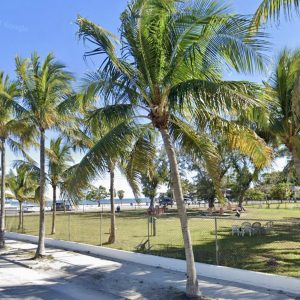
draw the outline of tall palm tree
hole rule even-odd
[[[36,201],[38,194],[38,178],[35,173],[28,170],[21,166],[16,168],[16,173],[11,170],[7,177],[7,186],[10,192],[10,197],[17,200],[19,203],[19,222],[18,229],[23,228],[23,203],[26,201]]]
[[[90,158],[90,151],[96,147],[98,143],[104,143],[106,134],[110,131],[111,125],[104,121],[101,117],[99,123],[93,122],[93,124],[82,133],[86,136],[81,142],[86,147],[84,147],[87,152],[77,167],[74,173],[76,177],[82,175],[80,170],[82,165],[84,166]],[[109,173],[110,183],[109,193],[110,199],[110,211],[111,209],[110,218],[110,232],[108,240],[108,243],[111,244],[115,243],[116,239],[116,230],[115,207],[115,200],[114,202],[115,194],[115,170],[119,161],[118,159],[111,157],[107,155],[103,155],[102,160],[102,169],[98,173],[98,175],[103,176],[107,172]],[[86,117],[85,123],[89,122],[89,118],[86,113],[85,119]],[[79,185],[76,185],[77,187],[76,193],[78,193],[78,189]],[[82,183],[82,186],[86,185]]]
[[[272,75],[266,89],[268,96],[273,98],[277,101],[278,105],[273,106],[272,114],[273,116],[270,123],[269,132],[273,138],[277,139],[277,144],[284,144],[287,148],[292,156],[296,170],[298,180],[300,180],[300,100],[300,48],[292,52],[286,49],[281,52],[273,74]]]
[[[22,146],[23,142],[28,136],[28,130],[30,130],[30,126],[23,120],[17,120],[14,115],[15,101],[20,95],[16,82],[11,82],[8,76],[5,76],[3,72],[0,72],[0,139],[1,161],[1,202],[0,225],[0,248],[4,247],[5,243],[4,237],[5,225],[5,193],[6,159],[5,160],[6,152],[6,144],[14,151],[21,151],[25,154],[22,150]]]
[[[169,171],[168,167],[167,162],[164,156],[160,155],[161,156],[157,157],[151,162],[150,167],[146,172],[142,174],[141,179],[142,190],[144,195],[150,199],[150,208],[154,208],[154,200],[157,194],[157,190],[162,184],[167,182],[169,178]]]
[[[125,191],[123,190],[118,190],[117,193],[118,197],[121,202],[122,205],[122,201],[124,197],[125,193]]]
[[[72,195],[80,193],[80,189],[85,189],[88,184],[95,178],[95,175],[102,176],[108,172],[110,179],[110,186],[109,190],[110,202],[110,219],[111,223],[110,228],[110,234],[108,240],[109,245],[115,243],[116,239],[115,198],[115,172],[117,168],[121,169],[125,175],[135,194],[138,195],[138,187],[136,183],[136,178],[132,175],[137,167],[134,163],[142,148],[147,148],[143,153],[143,159],[138,161],[143,165],[143,168],[147,168],[147,166],[153,156],[155,151],[152,144],[151,135],[147,135],[147,129],[142,127],[134,129],[130,140],[122,133],[129,129],[128,116],[131,114],[130,109],[127,105],[121,105],[116,109],[112,108],[94,107],[90,106],[88,111],[85,112],[85,117],[82,123],[84,131],[77,131],[77,139],[72,132],[72,142],[76,145],[78,144],[87,151],[85,155],[75,169],[73,174],[73,178],[67,189]],[[95,159],[97,160],[97,168],[95,168],[89,163]],[[110,147],[114,147],[119,149],[119,151],[112,152]],[[80,141],[77,141],[79,135]]]
[[[52,221],[51,234],[55,234],[55,224],[56,210],[57,188],[58,186],[63,183],[65,177],[70,167],[70,163],[74,161],[73,160],[71,154],[71,145],[67,143],[63,143],[62,137],[55,139],[51,139],[50,144],[49,150],[47,151],[48,157],[48,176],[51,187],[52,185],[53,197],[53,206]]]
[[[277,21],[278,23],[281,13],[283,12],[286,18],[289,19],[295,14],[299,15],[300,13],[300,1],[298,0],[262,0],[262,1],[254,16],[252,23],[257,30],[261,25],[267,24],[266,23],[270,20]]]
[[[265,44],[261,38],[261,34],[254,33],[249,35],[250,19],[230,14],[228,7],[213,1],[138,0],[132,1],[121,16],[121,41],[101,27],[81,17],[78,18],[79,36],[95,45],[95,49],[85,55],[103,55],[104,59],[100,66],[99,71],[89,77],[86,94],[101,94],[104,102],[108,99],[115,98],[115,104],[106,106],[107,110],[116,110],[121,105],[127,105],[132,121],[118,125],[107,137],[113,137],[117,142],[107,144],[101,149],[114,156],[123,149],[117,145],[119,140],[126,141],[136,127],[141,125],[156,129],[161,135],[169,160],[173,190],[181,225],[184,243],[187,267],[187,296],[194,296],[199,294],[192,244],[174,147],[174,143],[184,144],[188,147],[195,149],[195,153],[202,153],[206,160],[206,165],[216,186],[220,186],[218,172],[219,160],[213,144],[207,136],[205,130],[196,132],[196,116],[203,121],[231,112],[237,114],[245,107],[261,106],[261,101],[256,98],[257,86],[243,82],[226,82],[221,79],[224,66],[240,71],[251,71],[264,68],[265,58],[263,53]],[[238,126],[223,125],[228,128],[233,145],[252,152],[256,146],[264,143],[249,129],[241,135],[242,129]],[[99,155],[95,154],[99,147],[89,154],[89,171],[94,174],[98,164]],[[270,153],[261,151],[260,164],[266,163]],[[116,45],[121,45],[120,51],[116,50]],[[222,124],[230,124],[227,118]],[[123,116],[127,111],[123,110]]]
[[[16,69],[20,87],[22,91],[22,99],[20,103],[19,113],[30,123],[33,124],[39,133],[40,153],[40,211],[39,234],[38,246],[35,257],[37,258],[45,255],[45,186],[46,182],[45,165],[45,135],[47,130],[60,127],[65,126],[70,117],[69,95],[71,94],[71,80],[73,79],[70,73],[66,71],[64,65],[54,60],[53,54],[48,54],[43,63],[40,62],[40,58],[35,52],[30,59],[21,59],[16,56]]]

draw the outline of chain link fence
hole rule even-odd
[[[197,262],[219,265],[291,276],[300,277],[300,209],[279,203],[273,203],[269,208],[265,207],[257,208],[247,207],[247,212],[239,218],[231,214],[222,216],[201,216],[198,208],[190,209],[189,214],[189,223],[195,258]],[[148,216],[145,210],[127,211],[116,212],[116,243],[108,244],[111,221],[109,212],[88,212],[84,213],[66,212],[58,212],[56,219],[56,233],[51,235],[52,213],[46,213],[46,229],[47,237],[96,245],[111,247],[118,249],[141,252],[157,255],[181,259],[185,258],[180,222],[175,209],[170,209],[164,214],[157,216]],[[38,214],[29,214],[24,214],[23,227],[19,228],[19,216],[15,214],[6,216],[6,227],[8,231],[37,235],[39,221]],[[255,223],[260,229],[255,229]]]

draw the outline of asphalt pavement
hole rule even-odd
[[[162,300],[184,299],[185,277],[184,273],[122,261],[113,261],[108,259],[57,249],[47,249],[47,258],[37,261],[32,259],[36,245],[17,241],[7,241],[7,250],[0,252],[0,299],[60,300],[86,300],[139,299]],[[244,300],[248,299],[271,300],[279,300],[296,299],[296,295],[290,295],[251,286],[240,285],[229,281],[222,281],[199,277],[199,286],[203,294],[211,299],[235,299]]]

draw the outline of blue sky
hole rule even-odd
[[[2,42],[0,48],[0,69],[5,71],[13,75],[14,67],[14,58],[17,54],[23,57],[29,56],[31,52],[35,50],[42,56],[44,56],[51,51],[55,53],[56,57],[67,65],[69,69],[79,77],[89,68],[94,68],[92,63],[86,64],[82,58],[83,53],[86,48],[76,39],[76,33],[77,27],[75,23],[76,17],[79,14],[92,20],[101,25],[105,28],[117,34],[119,25],[119,18],[120,14],[126,5],[127,1],[123,0],[78,0],[74,1],[68,0],[28,0],[24,1],[14,0],[2,1],[0,12],[0,36]],[[296,33],[300,23],[300,19],[296,19],[290,23],[282,21],[278,30],[275,25],[268,29],[271,34],[271,40],[273,43],[272,51],[274,55],[283,47],[288,45],[291,49],[300,45],[300,35]],[[233,11],[245,14],[252,14],[258,6],[261,1],[257,0],[246,1],[244,0],[232,0]],[[256,76],[255,79],[259,80],[261,76]]]
[[[48,52],[54,52],[57,58],[66,64],[69,70],[79,79],[89,69],[93,69],[98,65],[96,59],[92,62],[87,63],[83,61],[83,54],[86,49],[82,43],[77,40],[76,33],[77,27],[75,21],[78,14],[90,19],[116,34],[118,33],[119,21],[120,14],[126,5],[127,1],[121,0],[72,0],[28,0],[24,1],[16,0],[11,0],[7,1],[1,1],[0,16],[0,70],[3,70],[14,77],[14,59],[16,55],[23,57],[28,57],[33,51],[37,51],[43,58]],[[296,18],[291,22],[285,22],[283,18],[278,28],[274,25],[269,27],[267,30],[270,34],[270,40],[273,44],[270,53],[270,57],[275,57],[283,47],[293,48],[300,47],[300,37],[299,33],[300,23],[300,18]],[[258,6],[260,2],[259,0],[232,0],[233,10],[239,13],[248,14],[253,13]],[[118,187],[126,190],[126,196],[133,196],[124,180],[119,173],[117,179],[120,183]],[[245,76],[243,75],[239,78],[249,78],[256,81],[261,81],[261,79],[265,79],[265,75],[257,74],[253,76]],[[10,160],[14,157],[10,153],[8,156]],[[103,185],[107,185],[107,180],[105,177]],[[38,158],[37,154],[33,155]]]

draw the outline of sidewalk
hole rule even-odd
[[[58,249],[47,249],[48,258],[38,262],[30,259],[33,255],[36,245],[9,240],[7,244],[8,249],[0,254],[0,299],[43,299],[47,300],[54,299],[83,299],[87,300],[98,299],[104,300],[119,299],[151,299],[155,300],[172,299],[184,299],[183,294],[185,287],[185,275],[181,273],[122,261],[114,261]],[[199,283],[201,290],[205,296],[215,299],[267,299],[276,300],[295,299],[295,297],[280,293],[227,282],[216,281],[205,278],[199,278]]]

